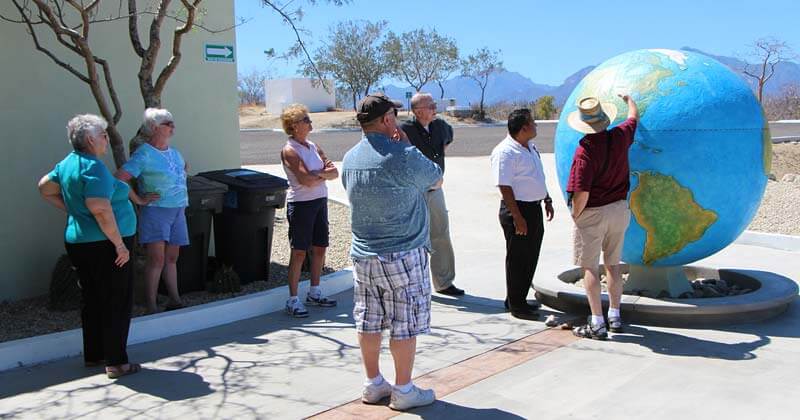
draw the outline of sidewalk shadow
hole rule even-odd
[[[475,313],[487,315],[496,315],[508,313],[504,306],[504,301],[502,300],[476,296],[466,294],[458,298],[447,297],[432,295],[432,301],[438,304],[450,307],[462,312]],[[553,314],[563,318],[564,317],[571,318],[572,316],[568,314],[566,315],[562,313],[545,306],[542,306],[538,311],[540,315],[539,321],[544,321],[547,316]],[[528,302],[535,302],[537,301],[529,299]]]
[[[446,297],[434,294],[432,296],[432,302],[451,307],[464,312],[487,314],[499,314],[505,312],[502,300],[470,295],[468,294],[458,297]]]
[[[771,338],[759,334],[757,339],[749,342],[727,343],[692,337],[670,332],[655,330],[640,326],[626,326],[624,334],[614,334],[612,341],[622,343],[638,344],[649,349],[655,353],[672,356],[687,357],[696,357],[736,361],[741,360],[751,360],[757,357],[754,351],[771,343]]]
[[[169,401],[178,401],[205,396],[214,393],[209,384],[199,374],[182,371],[173,371],[143,368],[139,373],[118,379],[115,383],[126,387],[138,393],[151,395]]]
[[[434,404],[409,411],[409,414],[418,416],[423,419],[457,419],[461,420],[476,419],[509,420],[519,420],[525,418],[496,408],[476,408],[459,405],[451,402],[441,400],[437,400]]]

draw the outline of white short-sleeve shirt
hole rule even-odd
[[[524,147],[508,134],[493,150],[491,156],[491,162],[493,178],[496,186],[511,186],[516,200],[529,202],[542,200],[548,195],[542,163],[538,152],[532,141],[528,143],[528,147]]]

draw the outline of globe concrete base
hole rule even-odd
[[[623,295],[621,309],[625,321],[650,325],[681,327],[703,327],[759,321],[773,317],[785,311],[798,295],[798,285],[790,279],[774,273],[760,271],[736,269],[717,269],[693,266],[685,266],[684,272],[689,280],[701,278],[717,278],[753,291],[743,295],[715,298],[687,299],[659,299],[629,295]],[[562,311],[572,313],[588,313],[588,303],[584,290],[574,284],[583,274],[579,267],[562,273],[555,278],[538,279],[533,283],[537,299],[543,304]],[[604,309],[609,304],[605,292],[602,297]],[[628,272],[629,267],[623,264],[622,273]]]
[[[683,267],[659,267],[635,265],[629,265],[628,277],[624,284],[624,292],[634,294],[633,291],[650,291],[649,295],[658,296],[662,293],[666,293],[671,297],[677,297],[684,293],[692,291],[691,284]]]

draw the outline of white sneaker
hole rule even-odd
[[[392,390],[389,408],[395,410],[404,411],[416,407],[432,404],[436,400],[434,390],[430,389],[421,389],[413,385],[412,388],[408,393],[403,393],[395,389]]]
[[[296,318],[304,318],[309,316],[308,312],[303,303],[297,300],[293,303],[291,299],[287,300],[285,310],[287,314]]]
[[[368,404],[377,404],[383,399],[391,396],[393,387],[389,382],[384,379],[381,383],[376,385],[372,384],[365,386],[362,392],[362,402]]]

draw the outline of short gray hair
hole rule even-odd
[[[143,118],[143,132],[148,138],[152,136],[153,132],[153,128],[165,122],[174,122],[174,119],[172,115],[168,110],[160,108],[148,108],[144,111]]]
[[[410,103],[412,108],[416,107],[422,102],[426,100],[430,101],[430,102],[435,104],[435,100],[431,94],[426,92],[418,92],[412,96]]]
[[[107,129],[108,124],[106,120],[99,116],[92,114],[80,114],[70,119],[67,125],[67,129],[68,139],[74,150],[79,151],[85,151],[87,146],[87,141],[89,136],[95,137]]]

